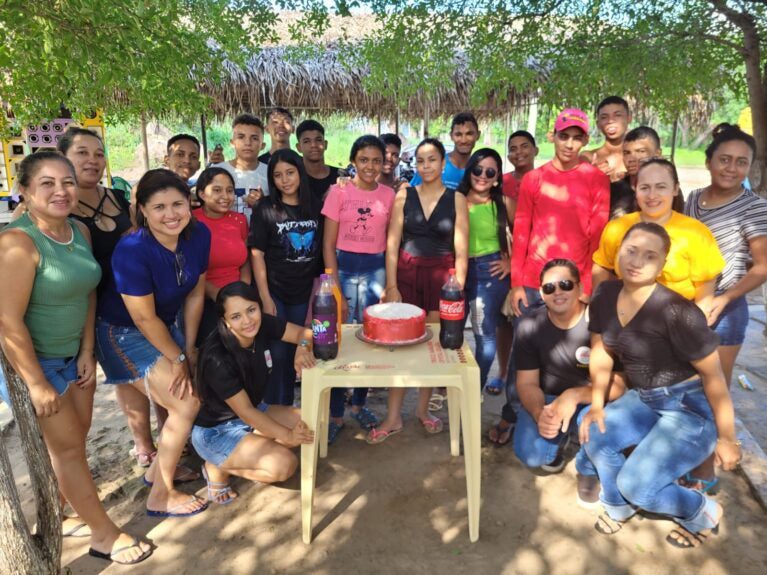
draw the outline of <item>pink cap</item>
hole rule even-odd
[[[583,111],[576,108],[566,108],[557,116],[554,127],[556,132],[563,131],[571,127],[576,127],[582,129],[587,135],[589,131],[588,115]]]

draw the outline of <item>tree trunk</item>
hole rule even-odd
[[[762,69],[761,62],[758,32],[755,28],[745,33],[744,44],[745,52],[746,75],[749,97],[749,101],[752,115],[753,133],[757,147],[757,154],[754,160],[750,174],[750,178],[753,189],[763,197],[767,197],[767,69]]]
[[[0,351],[0,366],[5,373],[14,414],[20,433],[22,445],[37,506],[37,533],[32,535],[23,514],[4,440],[0,436],[0,563],[3,575],[51,575],[59,572],[62,545],[61,526],[62,521],[58,487],[27,388]]]

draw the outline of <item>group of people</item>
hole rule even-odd
[[[164,167],[146,172],[129,198],[99,184],[105,169],[104,143],[90,131],[70,127],[55,151],[37,152],[20,162],[17,179],[25,210],[0,235],[0,343],[9,361],[28,388],[58,480],[62,502],[75,512],[64,517],[64,536],[90,536],[90,555],[128,565],[146,559],[153,551],[146,542],[120,531],[106,515],[87,465],[85,443],[90,425],[98,361],[127,419],[134,445],[131,455],[144,472],[149,516],[186,517],[237,499],[229,478],[233,475],[264,483],[282,482],[295,473],[298,461],[292,448],[315,441],[293,402],[301,370],[315,365],[307,316],[319,274],[326,269],[340,290],[344,322],[361,322],[364,308],[380,301],[413,303],[427,311],[427,322],[439,322],[439,292],[451,267],[464,288],[482,386],[488,394],[507,393],[500,421],[489,430],[488,439],[499,446],[511,441],[521,463],[555,473],[563,469],[570,444],[581,443],[576,456],[578,498],[584,504],[605,506],[595,528],[612,535],[640,509],[668,516],[680,525],[667,539],[676,546],[695,547],[718,527],[723,508],[710,496],[717,486],[714,463],[731,470],[741,458],[728,386],[749,318],[744,296],[767,279],[767,203],[743,186],[756,151],[753,138],[735,126],[718,127],[705,154],[712,184],[692,193],[684,206],[675,165],[662,158],[659,136],[647,126],[627,130],[632,118],[625,99],[610,96],[598,105],[595,118],[606,144],[588,153],[589,117],[579,109],[564,109],[550,134],[555,158],[536,169],[537,144],[532,134],[518,130],[508,139],[508,157],[515,169],[504,175],[501,155],[489,148],[475,149],[481,129],[471,112],[455,115],[449,133],[455,145],[449,154],[440,140],[426,137],[415,149],[417,176],[409,183],[397,177],[403,141],[395,134],[360,136],[351,147],[349,173],[325,164],[325,127],[309,118],[296,126],[290,111],[275,107],[264,122],[249,113],[235,117],[232,127],[233,160],[226,161],[217,149],[191,189],[190,181],[202,166],[198,139],[183,133],[169,139]],[[352,390],[348,415],[367,432],[367,443],[377,444],[402,430],[404,389],[389,389],[387,413],[381,421],[366,405],[367,388]],[[187,494],[176,487],[201,475],[179,463],[190,438],[207,485],[207,498]],[[330,396],[329,442],[333,443],[345,426],[346,391],[338,388]],[[427,433],[440,433],[444,423],[430,411],[431,390],[421,389],[414,416]],[[150,423],[150,403],[155,403],[158,433],[155,443]],[[497,355],[501,376],[488,379]],[[265,131],[271,138],[271,149],[263,154]]]

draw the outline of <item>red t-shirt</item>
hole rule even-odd
[[[193,215],[211,231],[211,243],[209,263],[206,279],[219,289],[232,282],[240,280],[240,267],[247,261],[248,253],[246,244],[248,233],[247,221],[245,215],[230,211],[222,217],[215,219],[207,217],[201,207],[193,211]]]
[[[552,259],[565,258],[572,260],[579,268],[585,294],[591,294],[591,278],[592,256],[598,247],[601,234],[609,216],[610,186],[609,178],[591,164],[583,162],[570,171],[560,171],[549,162],[543,166],[528,173],[522,179],[513,229],[511,268],[511,285],[539,288],[539,275],[544,265]]]
[[[512,172],[509,172],[505,174],[504,173],[502,181],[503,194],[513,200],[518,200],[519,194],[519,189],[520,185],[518,180],[514,177]]]

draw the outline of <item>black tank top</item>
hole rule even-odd
[[[420,257],[432,257],[454,254],[454,233],[456,212],[455,207],[455,190],[448,188],[441,196],[428,220],[426,220],[416,187],[408,187],[404,210],[404,221],[401,248],[410,255]]]

